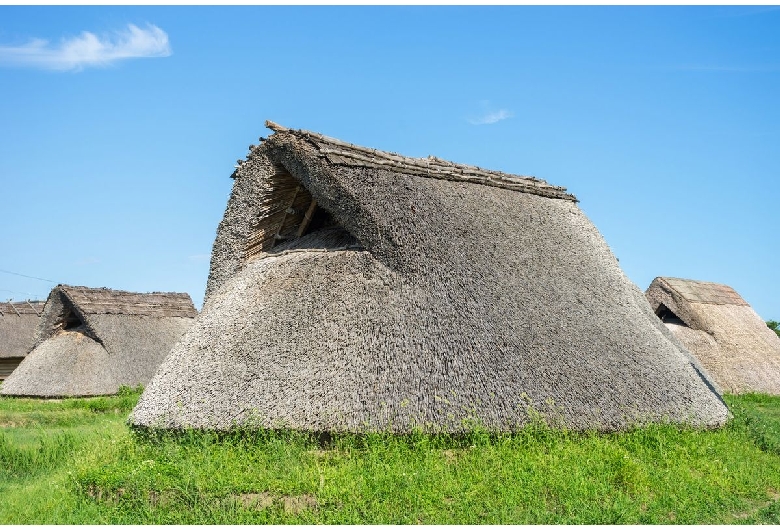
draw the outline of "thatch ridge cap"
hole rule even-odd
[[[162,317],[181,317],[194,318],[198,314],[188,293],[168,292],[162,292],[158,291],[143,293],[112,289],[104,287],[97,288],[59,284],[52,291],[50,297],[58,292],[63,294],[68,300],[84,314],[140,315]]]
[[[518,175],[445,160],[432,155],[425,158],[410,157],[393,152],[357,145],[311,131],[287,128],[268,120],[264,124],[274,132],[273,136],[289,134],[296,138],[306,140],[316,150],[319,157],[324,159],[331,165],[380,168],[426,178],[434,178],[455,181],[463,181],[504,188],[511,190],[578,202],[577,198],[568,192],[565,187],[550,184],[544,180],[532,176]],[[238,159],[236,169],[230,177],[235,178],[244,161]],[[251,144],[249,159],[255,146]],[[261,138],[261,143],[268,140]]]
[[[665,288],[673,291],[689,303],[693,303],[723,305],[749,305],[733,288],[725,284],[720,283],[673,277],[656,277],[650,285],[661,285]]]

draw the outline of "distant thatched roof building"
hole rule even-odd
[[[191,324],[197,313],[187,293],[149,293],[145,294],[114,290],[58,285],[51,292],[45,305],[36,337],[35,347],[4,383],[0,392],[5,395],[53,397],[103,395],[116,393],[121,385],[133,386],[147,383],[160,363]]]
[[[37,301],[0,303],[0,381],[4,380],[13,371],[32,348],[40,316],[45,302]]]
[[[728,411],[690,358],[653,314],[641,291],[627,279],[601,236],[565,189],[537,180],[448,162],[435,158],[415,159],[353,145],[319,135],[268,124],[276,133],[255,147],[234,173],[235,184],[213,247],[206,302],[198,320],[157,371],[130,418],[136,426],[228,429],[243,424],[320,431],[389,429],[400,433],[415,427],[459,431],[472,419],[493,430],[511,430],[528,421],[529,406],[574,428],[620,429],[639,421],[666,419],[714,427],[725,421]]]
[[[780,339],[738,293],[728,286],[715,283],[664,277],[657,277],[645,292],[653,309],[675,336],[700,362],[723,391],[735,393],[754,392],[780,394]]]

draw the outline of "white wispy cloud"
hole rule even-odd
[[[188,256],[188,259],[193,262],[206,262],[210,260],[211,256],[210,254],[194,254],[196,255],[192,255]]]
[[[34,39],[22,46],[0,46],[0,65],[8,66],[31,67],[59,71],[80,71],[88,67],[104,67],[112,65],[119,61],[132,58],[163,57],[172,55],[167,33],[150,23],[143,29],[129,23],[127,28],[101,37],[87,31],[82,32],[79,36],[62,40],[57,46],[42,39]]]
[[[481,113],[476,117],[468,118],[467,121],[473,125],[484,125],[493,124],[506,119],[513,117],[514,114],[509,109],[493,109],[489,101],[480,101]]]

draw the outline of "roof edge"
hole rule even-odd
[[[419,177],[472,183],[502,188],[552,198],[567,200],[575,203],[580,201],[564,187],[552,185],[543,180],[530,176],[515,175],[493,170],[487,170],[479,167],[447,161],[434,156],[423,158],[413,158],[386,151],[356,145],[311,131],[291,129],[267,120],[264,125],[278,135],[289,135],[308,141],[317,151],[319,157],[325,159],[328,164],[355,167],[367,167],[375,169],[386,169]],[[230,177],[237,178],[239,169],[246,160],[237,160],[236,170]],[[250,144],[250,155],[255,146]],[[260,137],[261,142],[266,140]]]
[[[719,283],[672,277],[658,277],[652,281],[658,282],[664,286],[668,290],[672,291],[689,303],[696,304],[719,305],[750,306],[741,296],[738,292],[728,285]]]
[[[34,315],[38,318],[42,312],[46,301],[32,300],[25,300],[27,301],[5,302],[0,302],[0,317],[7,316],[11,316]]]
[[[171,317],[195,318],[198,314],[188,293],[162,292],[139,293],[105,288],[93,288],[60,284],[53,289],[63,294],[78,312],[84,315],[108,314],[130,316],[146,316],[162,318]]]

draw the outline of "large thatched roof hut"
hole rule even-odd
[[[40,316],[44,305],[43,301],[24,301],[22,302],[14,302],[0,303],[0,381],[6,379],[32,348]]]
[[[699,360],[722,390],[733,393],[754,392],[780,394],[780,339],[740,295],[731,287],[715,283],[667,277],[657,277],[645,292],[652,308],[678,340]]]
[[[104,395],[116,393],[121,385],[133,386],[148,383],[158,366],[193,321],[197,313],[189,296],[185,293],[137,293],[107,289],[58,285],[51,292],[46,303],[36,335],[35,347],[3,384],[0,393],[6,395],[51,397]]]
[[[314,133],[288,129],[269,123],[275,134],[253,147],[234,173],[234,187],[214,243],[206,301],[196,324],[172,351],[143,394],[130,419],[137,426],[229,429],[241,424],[318,431],[389,429],[400,433],[415,428],[457,431],[474,421],[492,430],[511,430],[527,422],[531,408],[574,428],[621,429],[635,422],[661,419],[710,426],[721,425],[729,412],[690,357],[653,314],[641,291],[625,277],[606,243],[566,190],[539,180],[447,162],[437,158],[415,159],[352,145]]]

